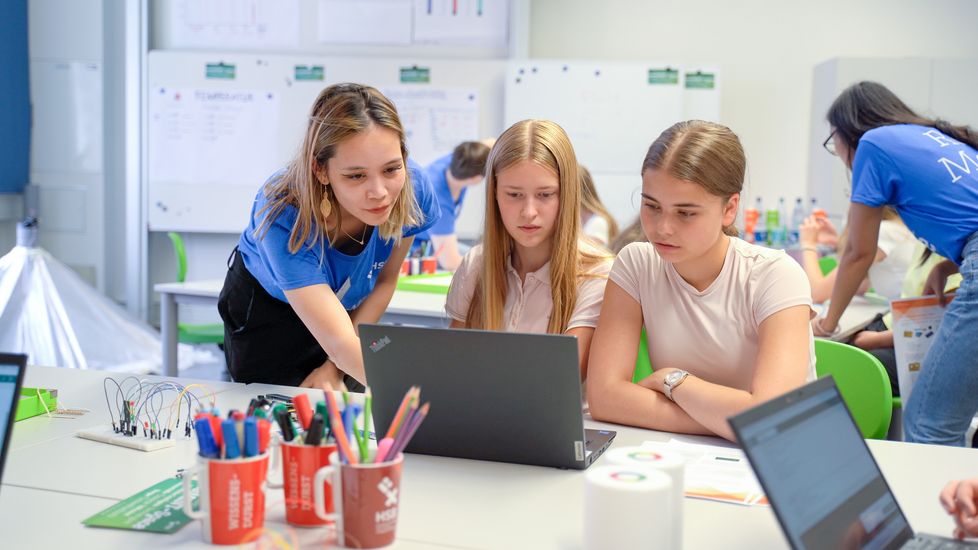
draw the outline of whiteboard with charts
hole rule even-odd
[[[563,127],[570,137],[579,161],[596,174],[638,174],[648,146],[663,130],[678,121],[693,118],[719,121],[720,84],[718,71],[714,69],[684,67],[679,64],[593,61],[528,60],[511,64],[506,77],[505,122],[509,124],[527,118],[547,118],[555,121]]]
[[[423,165],[452,150],[458,142],[498,135],[503,129],[503,91],[506,62],[495,60],[445,60],[370,58],[151,51],[149,57],[149,81],[147,107],[148,218],[150,230],[228,233],[238,233],[245,227],[255,193],[268,176],[289,162],[298,147],[313,100],[326,85],[339,82],[360,82],[377,87],[394,101],[405,125],[411,156]],[[473,200],[458,222],[460,235],[480,230],[482,202]]]

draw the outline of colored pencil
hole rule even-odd
[[[408,444],[427,415],[430,407],[430,403],[425,403],[415,414],[411,424],[405,430],[399,446],[396,441],[388,453],[387,460],[392,460],[405,449]]]
[[[417,401],[412,400],[410,407],[399,427],[394,438],[394,444],[392,445],[391,452],[398,448],[406,434],[408,427],[413,423],[414,419],[418,412],[418,405]],[[387,456],[392,456],[389,452]]]
[[[385,435],[385,438],[393,438],[396,432],[397,427],[401,421],[411,400],[415,388],[413,385],[405,394],[399,407]]]
[[[343,426],[338,407],[333,395],[331,386],[327,382],[326,389],[324,392],[328,408],[329,408],[334,437],[336,438],[337,447],[340,452],[341,457],[345,457],[346,461],[351,464],[357,464],[358,462],[351,449],[350,444],[343,429],[335,429]]]

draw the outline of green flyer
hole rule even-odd
[[[84,520],[83,524],[90,527],[100,527],[132,530],[168,534],[174,533],[192,520],[183,512],[183,498],[182,479],[172,478],[160,482]],[[196,481],[192,481],[192,492],[195,505],[197,500],[197,490]]]

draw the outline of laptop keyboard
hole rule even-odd
[[[924,535],[919,535],[909,541],[901,547],[904,550],[953,550],[965,548],[978,548],[978,542],[969,542]]]

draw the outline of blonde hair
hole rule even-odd
[[[608,240],[609,246],[614,240],[619,232],[619,228],[616,222],[610,213],[600,200],[591,174],[587,168],[583,166],[579,166],[581,183],[581,202],[582,210],[589,212],[602,218],[608,223]]]
[[[559,203],[550,261],[550,278],[553,308],[548,325],[548,333],[564,333],[569,322],[577,301],[578,278],[587,276],[591,267],[612,257],[580,241],[581,184],[575,153],[568,137],[562,128],[554,122],[545,120],[524,120],[513,125],[500,136],[491,151],[487,162],[486,183],[486,209],[481,270],[466,318],[466,327],[500,331],[503,327],[503,311],[508,288],[506,264],[514,249],[514,241],[505,228],[496,197],[499,173],[520,162],[532,162],[549,170],[557,176],[559,183]]]
[[[642,172],[649,170],[664,170],[673,177],[698,184],[711,194],[722,198],[725,203],[734,195],[742,191],[746,168],[746,160],[743,148],[737,136],[728,127],[715,123],[697,120],[678,122],[663,132],[651,145],[642,165]],[[734,224],[723,228],[724,233],[730,236],[737,236],[738,232]]]
[[[398,135],[405,174],[405,183],[395,201],[389,219],[378,227],[378,234],[386,240],[400,241],[405,226],[415,226],[420,224],[421,213],[414,196],[413,185],[406,165],[408,156],[403,128],[394,105],[375,88],[359,84],[345,83],[328,86],[320,93],[313,105],[301,147],[284,174],[267,185],[264,192],[269,201],[257,215],[266,215],[256,231],[256,236],[264,236],[274,221],[288,205],[295,207],[298,213],[290,234],[288,249],[291,254],[297,253],[310,236],[309,248],[326,245],[332,247],[333,241],[326,230],[328,219],[335,213],[336,227],[343,223],[341,209],[336,206],[336,198],[331,185],[320,182],[315,172],[323,169],[334,155],[339,144],[374,125],[391,130]]]

